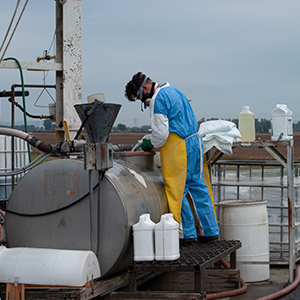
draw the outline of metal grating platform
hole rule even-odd
[[[195,275],[195,292],[201,292],[201,280],[200,271],[219,261],[229,255],[230,255],[230,268],[236,268],[236,250],[241,247],[241,242],[235,240],[227,241],[212,241],[205,243],[193,242],[189,244],[184,244],[180,246],[180,257],[178,260],[170,261],[154,261],[134,262],[134,264],[128,266],[128,271],[130,276],[129,281],[129,290],[133,292],[136,291],[136,276],[137,272],[166,272],[177,271],[182,272],[189,271],[193,271]]]
[[[230,240],[232,241],[213,241],[205,243],[193,242],[189,244],[185,244],[180,246],[180,257],[178,260],[170,261],[150,261],[136,262],[128,267],[128,272],[137,271],[145,272],[152,271],[176,271],[174,270],[183,271],[194,271],[195,267],[197,267],[201,270],[225,257],[230,254],[234,252],[241,247],[241,241]]]
[[[180,246],[180,257],[178,261],[179,265],[199,265],[201,269],[207,265],[207,264],[211,264],[217,261],[240,248],[241,246],[241,242],[232,240],[233,241],[213,241],[205,243],[194,242],[194,243]]]

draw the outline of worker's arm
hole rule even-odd
[[[169,135],[169,122],[168,117],[162,114],[158,114],[154,113],[151,119],[151,122],[152,134],[150,139],[153,146],[153,147],[158,149],[164,145]]]
[[[150,117],[152,133],[150,139],[151,142],[154,148],[158,149],[164,145],[169,135],[169,120],[167,116],[168,115],[166,105],[166,101],[164,93],[161,93],[161,89],[159,87],[151,100],[150,105]]]

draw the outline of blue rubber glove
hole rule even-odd
[[[154,147],[153,146],[151,142],[150,139],[143,139],[143,141],[141,145],[142,150],[145,151],[152,151],[150,150]]]

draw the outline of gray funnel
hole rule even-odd
[[[95,101],[91,103],[81,104],[74,105],[75,108],[82,122],[82,124],[86,130],[91,143],[104,143],[108,142],[109,136],[111,129],[121,107],[121,105],[117,104],[106,103],[102,103],[99,101]]]

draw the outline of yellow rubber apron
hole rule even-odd
[[[162,173],[164,180],[165,186],[165,190],[169,207],[169,212],[173,214],[174,219],[180,224],[180,219],[182,200],[183,195],[185,187],[187,170],[187,156],[185,140],[183,143],[181,137],[174,133],[170,132],[167,140],[165,144],[160,148],[161,164]]]
[[[164,179],[165,185],[165,190],[167,198],[169,208],[169,212],[173,214],[175,220],[180,224],[180,219],[182,200],[183,195],[185,187],[187,170],[187,160],[186,145],[185,141],[181,137],[174,133],[170,132],[167,140],[165,144],[160,148],[161,164],[162,174]],[[205,159],[203,163],[204,183],[209,187],[208,191],[214,210],[216,218],[216,214],[211,185],[208,168],[206,161]],[[200,226],[199,225],[195,216],[193,201],[187,192],[187,199],[189,200],[190,204],[194,217],[196,227]],[[201,142],[200,145],[201,148]]]

